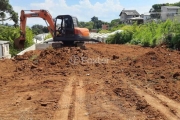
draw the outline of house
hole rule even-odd
[[[9,53],[9,41],[6,41],[0,40],[0,59],[5,58],[11,58],[11,55]]]
[[[141,16],[143,19],[144,23],[146,23],[151,20],[151,16],[150,13],[143,13],[145,14],[141,14]]]
[[[166,21],[164,20],[170,19],[174,19],[175,15],[176,17],[180,11],[180,7],[176,6],[161,6],[161,20]]]
[[[109,26],[105,24],[102,24],[102,30],[108,30],[109,28]]]
[[[120,21],[123,23],[127,23],[127,24],[131,23],[131,20],[129,19],[133,18],[138,17],[141,15],[135,10],[122,10],[119,16],[120,16]]]
[[[137,24],[141,24],[144,23],[144,19],[141,17],[133,17],[135,18],[130,18],[129,20],[131,25],[132,24],[135,22],[137,22]]]

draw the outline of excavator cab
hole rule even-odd
[[[78,22],[77,18],[69,15],[60,15],[56,17],[55,22],[55,27],[56,29],[54,33],[53,41],[63,42],[62,43],[62,45],[65,46],[74,46],[83,45],[85,40],[90,41],[89,36],[89,30],[86,28],[79,28],[78,26]]]
[[[56,16],[55,24],[56,32],[55,30],[54,36],[57,37],[64,37],[73,36],[74,34],[74,23],[73,25],[74,22],[71,16],[69,15],[61,15],[57,17]]]

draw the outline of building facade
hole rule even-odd
[[[165,21],[165,20],[169,19],[173,19],[177,16],[178,16],[180,11],[180,7],[176,6],[162,6],[161,9],[161,20]]]
[[[131,23],[131,19],[133,18],[140,17],[140,14],[135,10],[122,10],[119,16],[120,16],[120,21],[123,23],[127,23],[127,24]]]
[[[108,30],[109,28],[109,26],[105,24],[102,24],[102,30]]]

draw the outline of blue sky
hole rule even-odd
[[[90,20],[93,16],[97,16],[100,20],[109,22],[113,19],[119,18],[119,13],[124,9],[133,9],[137,10],[140,14],[147,13],[149,11],[153,4],[164,3],[174,3],[180,1],[178,0],[22,0],[9,0],[10,4],[13,6],[14,10],[20,13],[21,10],[40,9],[46,9],[50,12],[53,17],[55,17],[58,15],[65,14],[69,14],[78,17],[79,21],[90,21]],[[45,23],[42,19],[38,18],[39,19],[34,18],[32,19],[28,19],[27,25],[31,26],[35,24],[41,24],[45,25]]]

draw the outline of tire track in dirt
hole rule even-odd
[[[83,86],[83,81],[81,80],[78,81],[78,86],[76,90],[76,94],[75,109],[75,115],[74,120],[88,120],[89,118],[87,110],[86,112],[85,97],[85,91],[83,87],[84,85]]]
[[[117,114],[118,118],[121,118],[121,120],[128,120],[128,116],[125,114],[124,114],[123,110],[119,108],[112,103],[110,102],[105,102],[107,103],[102,103],[102,108],[111,113],[111,114],[115,114],[115,111],[119,111],[119,112],[118,116]]]
[[[112,100],[105,95],[104,94],[102,98],[103,102],[101,103],[101,107],[106,111],[108,111],[108,113],[113,114],[114,114],[118,117],[116,118],[122,118],[119,120],[133,120],[133,118],[131,117],[132,119],[129,118],[130,116],[126,114],[128,113],[125,112],[125,108],[120,105],[126,104],[123,102],[125,101],[119,101],[119,105],[116,105],[114,102],[116,101],[110,101]]]
[[[104,82],[99,79],[95,79],[95,81],[100,81],[98,82],[92,82],[93,80],[89,78],[90,79],[84,79],[84,85],[85,83],[87,93],[86,94],[86,98],[87,110],[89,114],[89,119],[96,120],[134,120],[134,115],[132,116],[126,113],[125,109],[126,109],[124,105],[123,105],[125,101],[121,101],[118,99],[117,101],[117,98],[115,95],[109,96],[109,93],[106,92],[107,89],[105,85],[104,87]],[[110,91],[109,89],[108,91]],[[116,99],[114,98],[116,97]],[[115,104],[116,103],[118,104]]]
[[[179,118],[180,120],[180,104],[177,102],[173,100],[172,100],[165,96],[161,94],[158,94],[154,91],[152,89],[148,89],[148,92],[150,92],[154,95],[160,100],[165,103],[168,107],[171,107],[174,112],[174,114],[176,114]]]
[[[74,78],[72,78],[73,82],[72,87],[71,102],[70,102],[68,116],[68,120],[73,120],[74,116],[75,107],[75,103],[74,102],[76,98],[76,82]]]
[[[131,85],[131,87],[137,94],[145,99],[149,105],[153,107],[159,111],[170,120],[176,120],[180,119],[179,117],[173,114],[171,110],[162,104],[162,101],[156,98],[142,90],[137,87],[138,86]]]
[[[75,76],[74,76],[69,79],[69,83],[68,84],[65,88],[61,98],[58,103],[59,109],[55,112],[54,116],[54,120],[88,120],[88,114],[86,110],[85,101],[85,92],[83,86],[83,81],[81,80],[77,80]]]
[[[68,120],[69,110],[69,109],[71,105],[71,99],[73,87],[72,88],[73,80],[74,79],[69,79],[68,84],[65,88],[63,93],[58,103],[58,109],[55,113],[54,116],[54,120]]]

